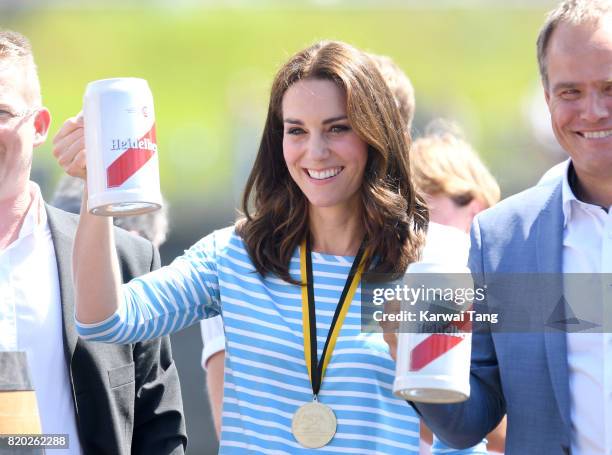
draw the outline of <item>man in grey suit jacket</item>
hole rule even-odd
[[[43,433],[69,433],[69,450],[61,453],[88,454],[183,454],[187,444],[178,376],[172,357],[169,339],[165,338],[125,346],[88,343],[78,338],[74,326],[74,311],[71,261],[72,245],[78,217],[45,205],[37,186],[29,180],[33,149],[45,142],[50,121],[49,111],[41,105],[40,89],[30,46],[26,38],[16,32],[0,31],[0,349],[26,351],[41,416]],[[159,267],[159,255],[149,242],[117,229],[117,247],[125,280]]]
[[[559,300],[568,287],[568,273],[612,273],[612,88],[612,2],[604,0],[567,0],[551,13],[538,38],[538,57],[545,95],[556,137],[571,158],[562,177],[550,184],[533,188],[509,198],[477,217],[473,225],[469,264],[473,274],[485,284],[501,274],[526,273],[524,282],[503,295],[499,308],[528,308],[523,316],[531,321],[531,327],[515,328],[523,333],[501,333],[490,327],[482,327],[473,335],[470,398],[464,403],[453,405],[415,405],[435,433],[453,447],[467,447],[481,440],[508,413],[506,454],[612,454],[612,382],[606,378],[612,361],[612,336],[608,333],[572,333],[550,323],[567,321],[572,315],[559,313]],[[523,304],[529,293],[539,293],[542,297],[530,308]],[[533,273],[549,273],[550,280],[533,279]],[[612,301],[608,295],[601,303],[609,305]]]

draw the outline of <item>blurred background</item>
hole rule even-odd
[[[439,116],[458,122],[500,183],[504,197],[534,184],[545,170],[565,157],[553,139],[537,71],[535,40],[546,13],[555,1],[467,0],[351,0],[224,1],[216,0],[135,0],[59,1],[0,0],[0,26],[20,31],[31,39],[39,69],[44,101],[54,117],[50,139],[66,118],[79,112],[86,84],[91,80],[125,76],[142,77],[149,81],[155,100],[162,191],[169,202],[171,230],[168,242],[161,249],[164,264],[211,230],[228,225],[236,218],[241,192],[257,148],[272,78],[281,63],[295,52],[320,39],[340,39],[368,51],[392,57],[407,74],[415,86],[417,105],[413,136],[419,136],[428,121]],[[200,366],[201,341],[197,324],[173,337],[174,353],[181,375],[189,435],[189,454],[216,454],[217,446],[204,390],[204,373]],[[51,139],[36,152],[33,175],[48,200],[61,173],[51,156]]]

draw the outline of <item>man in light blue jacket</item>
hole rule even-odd
[[[430,427],[444,441],[452,446],[467,447],[481,440],[508,413],[506,454],[611,454],[612,449],[612,336],[604,326],[596,333],[578,333],[567,328],[573,317],[558,302],[568,290],[569,273],[605,274],[612,272],[612,85],[612,2],[603,0],[566,0],[550,14],[538,38],[538,61],[555,136],[570,157],[562,176],[554,183],[529,189],[509,198],[478,216],[472,227],[472,243],[469,262],[472,272],[486,283],[502,274],[526,273],[524,283],[501,296],[499,308],[526,310],[523,330],[517,326],[512,334],[486,326],[473,335],[471,373],[471,395],[468,401],[455,405],[415,405]],[[612,285],[603,290],[603,305],[612,305]],[[532,274],[548,274],[547,286]],[[523,304],[535,294],[539,296],[531,306]]]

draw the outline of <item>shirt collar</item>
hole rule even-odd
[[[19,233],[18,239],[25,238],[33,233],[38,229],[45,226],[47,222],[47,218],[42,196],[39,186],[34,182],[30,181],[28,189],[32,200],[29,208],[25,216],[24,221]]]
[[[562,175],[562,207],[564,218],[564,228],[566,227],[570,219],[571,219],[572,201],[578,201],[570,185],[569,180],[569,175],[571,167],[571,160],[568,160]]]
[[[568,223],[571,222],[576,210],[584,210],[593,212],[601,210],[603,209],[596,205],[590,204],[582,201],[577,198],[572,188],[572,184],[574,184],[576,177],[574,168],[571,160],[568,160],[563,174],[562,183],[562,207],[564,218],[564,228],[566,228]]]

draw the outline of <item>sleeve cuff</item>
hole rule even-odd
[[[225,336],[223,322],[221,315],[209,318],[200,321],[201,334],[204,347],[203,348],[201,362],[202,367],[206,372],[206,364],[211,357],[218,352],[225,350]]]
[[[102,340],[109,334],[113,332],[122,319],[123,315],[123,304],[111,315],[102,321],[94,323],[83,323],[78,320],[75,313],[75,324],[78,335],[85,339],[97,339]]]
[[[221,336],[208,340],[204,346],[202,353],[201,364],[204,371],[207,371],[207,362],[213,355],[217,353],[225,350],[225,337]]]

